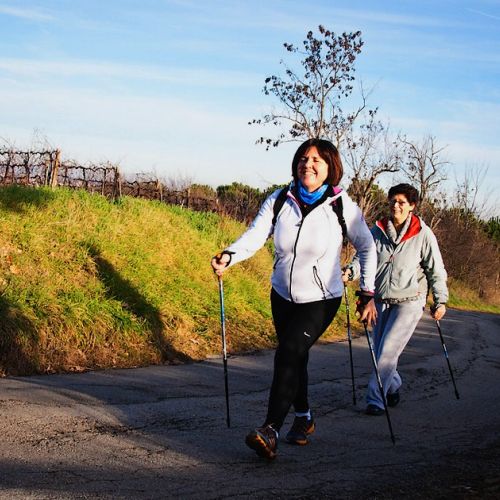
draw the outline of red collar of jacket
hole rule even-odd
[[[403,242],[418,234],[422,228],[420,220],[415,214],[411,214],[411,219],[409,227],[401,241]],[[389,218],[386,217],[376,222],[376,226],[383,230],[385,234],[387,234],[387,230]]]

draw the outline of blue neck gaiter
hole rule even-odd
[[[300,198],[305,204],[310,205],[314,203],[320,199],[324,194],[328,187],[325,183],[316,190],[312,192],[308,192],[306,188],[302,184],[299,180],[298,185],[298,194]]]

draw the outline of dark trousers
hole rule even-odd
[[[281,427],[292,404],[296,412],[305,412],[309,409],[308,394],[308,373],[307,368],[309,356],[309,350],[324,332],[333,320],[341,303],[341,297],[302,304],[293,303],[284,299],[272,289],[271,294],[271,302],[273,318],[278,340],[278,346],[275,353],[273,379],[269,399],[268,412],[265,425],[270,424],[278,431]]]

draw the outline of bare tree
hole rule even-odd
[[[254,119],[248,123],[278,126],[283,131],[275,138],[261,137],[255,142],[266,145],[266,150],[285,142],[298,141],[310,138],[327,138],[339,147],[347,132],[366,106],[366,95],[361,88],[361,104],[348,114],[342,109],[342,102],[352,95],[355,69],[354,63],[363,46],[360,31],[338,35],[322,26],[318,26],[319,35],[309,31],[303,43],[303,49],[288,43],[284,43],[285,50],[303,57],[300,62],[302,74],[281,62],[285,67],[285,77],[271,76],[266,78],[263,92],[267,95],[274,95],[282,105],[282,109],[265,115],[259,119]]]
[[[400,136],[399,139],[403,145],[405,157],[402,163],[401,169],[408,179],[420,192],[420,201],[431,201],[431,196],[441,182],[447,179],[446,167],[450,162],[441,158],[442,153],[447,146],[441,147],[437,146],[435,137],[431,135],[426,135],[421,142],[413,141],[409,140],[406,136]]]
[[[488,217],[488,201],[490,193],[482,193],[482,186],[489,170],[486,166],[469,166],[465,170],[461,179],[455,178],[456,185],[453,199],[454,203],[452,204],[453,208],[460,210],[462,214],[471,216],[477,219],[484,219]]]
[[[174,191],[183,191],[189,189],[194,182],[193,176],[187,173],[178,171],[177,173],[168,175],[165,179],[162,180],[164,185],[167,190]]]
[[[290,54],[301,56],[299,70],[292,69],[281,62],[285,67],[285,76],[271,76],[266,79],[263,91],[267,95],[274,95],[282,105],[280,111],[274,111],[259,119],[252,120],[250,124],[272,125],[282,130],[276,138],[261,137],[255,142],[266,145],[266,149],[278,146],[282,143],[313,138],[326,138],[336,145],[343,156],[345,166],[351,175],[350,192],[366,214],[381,199],[380,194],[374,187],[377,180],[382,174],[399,171],[401,161],[400,141],[389,139],[389,128],[377,119],[377,109],[367,109],[368,93],[359,84],[358,103],[351,111],[345,111],[346,104],[354,101],[355,62],[363,47],[360,31],[338,35],[320,25],[316,34],[309,30],[301,48],[288,43],[283,45]]]
[[[380,203],[380,198],[378,190],[374,189],[375,184],[379,177],[384,174],[398,172],[401,167],[402,157],[401,141],[391,138],[388,127],[376,118],[376,110],[368,112],[368,118],[356,131],[352,125],[346,135],[346,147],[343,152],[344,162],[350,171],[351,179],[349,191],[364,213],[372,212],[378,207],[374,206]]]
[[[35,128],[32,133],[30,149],[34,151],[53,151],[57,149],[51,142],[48,137],[41,129]]]
[[[420,142],[411,140],[404,136],[399,136],[404,152],[404,156],[401,169],[408,181],[416,187],[420,193],[420,201],[419,210],[434,231],[440,222],[446,205],[446,195],[443,190],[439,191],[440,184],[447,179],[447,166],[450,162],[441,157],[446,146],[440,147],[437,145],[435,137],[431,135],[427,135]]]

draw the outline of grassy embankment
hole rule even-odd
[[[219,304],[217,282],[209,265],[210,257],[238,236],[245,229],[241,223],[209,213],[199,213],[140,199],[124,198],[118,203],[81,191],[37,189],[14,186],[0,189],[0,374],[24,374],[111,367],[124,367],[202,359],[208,355],[220,353]],[[273,346],[274,339],[268,296],[272,259],[270,248],[265,247],[253,258],[231,269],[224,277],[229,352],[240,352]],[[342,311],[325,337],[345,336],[345,315]],[[454,300],[464,307],[462,291]]]

